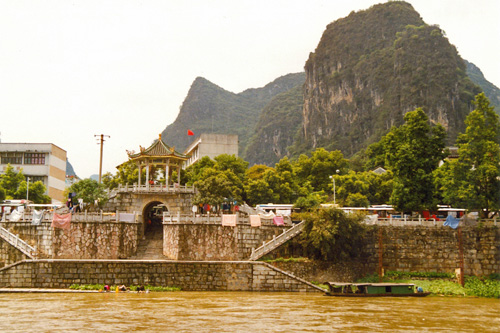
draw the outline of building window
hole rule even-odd
[[[45,165],[45,154],[43,153],[25,153],[24,156],[24,164],[30,164]]]
[[[1,164],[22,164],[23,153],[19,152],[2,152],[1,155]]]
[[[30,178],[30,183],[34,183],[38,181],[41,181],[45,186],[46,184],[45,179],[48,177],[42,176],[33,176],[27,175],[29,176],[25,176]]]

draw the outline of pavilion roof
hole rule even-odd
[[[154,142],[150,147],[146,148],[140,146],[140,151],[136,153],[133,151],[127,151],[129,159],[154,158],[163,158],[167,157],[180,159],[184,160],[188,159],[188,156],[175,151],[175,147],[171,147],[164,143],[161,139],[161,133],[159,139]]]

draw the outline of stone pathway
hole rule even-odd
[[[163,254],[163,235],[162,230],[159,226],[150,231],[145,233],[145,239],[141,239],[139,242],[137,252],[136,254],[128,259],[135,260],[168,260]]]

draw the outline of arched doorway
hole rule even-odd
[[[166,205],[159,201],[152,201],[145,206],[143,210],[144,228],[144,235],[146,239],[163,239],[163,213],[169,210]]]

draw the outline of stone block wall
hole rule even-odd
[[[383,270],[388,271],[454,273],[460,266],[458,231],[448,227],[438,226],[421,227],[409,226],[388,226],[378,227],[374,226],[366,234],[364,247],[359,248],[359,257],[346,262],[338,262],[318,264],[306,263],[279,263],[273,264],[308,280],[322,282],[320,278],[331,281],[352,281],[364,275],[378,272],[379,260],[379,228],[382,228],[382,252]],[[500,274],[500,228],[493,226],[462,226],[462,237],[465,274],[481,276],[492,274]],[[288,243],[272,252],[269,256],[275,258],[292,253],[296,257],[304,256],[296,240]]]
[[[208,262],[131,261],[103,260],[98,261],[84,260],[28,260],[0,269],[0,287],[25,288],[67,288],[72,284],[85,284],[138,285],[175,286],[187,291],[247,291],[314,292],[321,291],[315,286],[288,273],[283,272],[264,263],[254,262]]]
[[[403,227],[384,227],[383,232],[383,262],[385,270],[403,271],[440,272],[454,272],[459,266],[459,244],[458,231],[447,227],[432,227],[426,228],[407,226]],[[488,275],[494,273],[500,273],[500,228],[493,226],[486,227],[470,226],[464,226],[462,230],[465,275]],[[373,267],[378,267],[378,231],[374,230],[368,237],[367,254],[371,253],[366,263]]]
[[[289,227],[270,225],[263,225],[260,227],[252,227],[248,224],[239,224],[235,227],[222,226],[221,223],[201,223],[197,224],[179,223],[167,223],[163,225],[164,235],[164,255],[173,260],[247,260],[250,256],[253,248],[258,248],[265,241],[271,240],[273,236],[277,236]]]
[[[93,259],[114,259],[127,258],[136,253],[137,249],[137,223],[115,222],[76,222],[71,224],[71,229],[67,230],[59,229],[53,229],[52,258]]]
[[[0,238],[0,268],[14,263],[20,261],[27,259],[28,259],[26,255],[23,254],[23,253],[12,246],[7,242]]]
[[[71,228],[68,230],[52,228],[50,221],[43,221],[40,226],[34,226],[29,222],[2,222],[2,226],[15,234],[32,246],[38,245],[40,258],[106,259],[115,259],[131,257],[137,251],[137,243],[138,223],[118,222],[114,221],[106,222],[71,222]],[[20,260],[20,252],[0,238],[0,261],[9,264]]]

